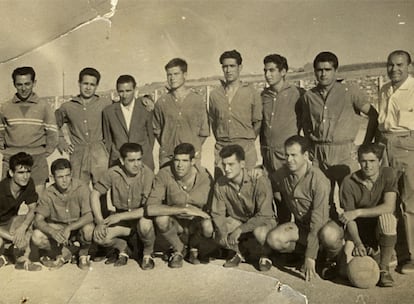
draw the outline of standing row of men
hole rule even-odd
[[[135,142],[141,145],[145,164],[153,170],[152,149],[155,137],[160,142],[160,167],[172,159],[174,148],[181,143],[191,143],[195,148],[195,158],[200,159],[202,146],[209,133],[209,122],[216,139],[215,154],[216,177],[223,175],[223,157],[220,152],[226,146],[237,145],[243,148],[245,165],[249,170],[257,163],[257,157],[254,142],[259,133],[264,166],[270,174],[281,168],[287,157],[285,141],[289,136],[302,132],[311,142],[313,147],[309,156],[329,179],[332,186],[342,183],[343,179],[358,168],[358,164],[354,142],[360,123],[358,114],[363,113],[368,116],[368,125],[364,143],[372,142],[378,124],[391,166],[398,170],[403,182],[401,196],[410,260],[414,259],[414,229],[411,172],[413,165],[410,157],[412,132],[413,80],[408,74],[408,68],[411,63],[410,55],[404,51],[396,51],[390,54],[387,61],[387,69],[391,82],[380,91],[379,116],[366,97],[359,89],[337,82],[338,59],[333,53],[323,52],[317,55],[314,61],[314,70],[318,85],[303,95],[299,90],[285,81],[288,66],[285,58],[275,54],[264,57],[265,78],[269,85],[262,93],[262,99],[252,86],[241,81],[242,59],[240,53],[234,50],[222,53],[220,59],[225,79],[220,86],[211,92],[208,112],[201,96],[186,88],[187,64],[183,59],[173,59],[165,66],[169,91],[156,102],[153,116],[143,101],[135,98],[136,83],[133,77],[125,75],[118,78],[117,87],[121,103],[112,104],[99,98],[95,93],[101,76],[95,69],[89,68],[82,70],[79,76],[80,95],[56,110],[56,123],[50,109],[38,100],[32,90],[35,83],[35,74],[32,68],[19,68],[14,71],[13,79],[17,92],[13,100],[2,107],[1,138],[4,144],[4,164],[8,163],[9,156],[22,149],[34,155],[33,176],[38,189],[48,176],[44,158],[51,153],[57,143],[57,132],[64,124],[68,124],[71,144],[66,143],[63,133],[59,132],[59,149],[70,152],[73,176],[87,181],[91,178],[95,186],[108,166],[108,152],[111,165],[117,163],[121,145],[126,142]],[[288,218],[290,214],[281,201],[277,201],[279,218]],[[329,196],[331,219],[337,217],[331,189]],[[403,265],[402,272],[414,270],[413,262]],[[231,239],[230,246],[237,238],[238,231]],[[168,228],[172,223],[165,223]]]

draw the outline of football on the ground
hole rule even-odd
[[[374,287],[378,283],[380,275],[380,271],[378,265],[374,259],[368,256],[362,257],[354,257],[349,263],[347,268],[347,272],[348,278],[352,285],[356,287],[365,289]]]

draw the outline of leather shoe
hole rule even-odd
[[[188,262],[194,265],[197,265],[201,263],[199,259],[198,258],[198,250],[196,249],[191,249],[188,256]]]
[[[90,257],[88,256],[80,256],[79,258],[78,267],[82,270],[89,270],[89,269],[91,266]]]
[[[168,263],[168,267],[173,268],[181,268],[183,264],[183,256],[181,252],[175,251],[170,257]]]
[[[266,257],[261,257],[259,260],[259,270],[262,271],[269,271],[271,269],[272,265],[272,263],[270,259]]]
[[[153,258],[150,256],[144,256],[141,264],[141,268],[144,270],[150,270],[154,268],[155,266],[155,264]]]
[[[407,262],[403,265],[402,265],[401,269],[401,273],[403,274],[407,274],[414,273],[414,260],[413,262],[412,260]]]
[[[381,270],[380,273],[380,279],[378,285],[381,287],[393,287],[394,281],[389,271],[385,270]]]
[[[223,265],[223,267],[229,268],[230,267],[236,267],[243,261],[243,257],[238,253],[236,253],[232,258],[226,261]]]
[[[126,265],[128,261],[128,256],[121,254],[115,262],[114,265],[116,267],[118,267]]]

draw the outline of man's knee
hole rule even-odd
[[[82,227],[80,231],[81,241],[83,243],[91,243],[91,242],[93,238],[93,233],[95,226],[93,223],[89,223]]]
[[[156,225],[161,232],[165,232],[169,230],[171,227],[171,218],[168,216],[159,216],[155,218],[155,221]]]
[[[326,248],[327,249],[338,249],[338,248],[343,246],[344,234],[343,228],[341,228],[338,224],[333,221],[330,221],[324,225],[320,230],[319,233],[319,237],[322,247]]]
[[[295,223],[289,222],[279,225],[273,229],[268,232],[266,238],[266,242],[269,246],[271,248],[280,252],[291,252],[294,250],[296,242],[299,240],[299,232],[298,228]]]
[[[35,229],[32,234],[32,235],[31,239],[34,245],[41,249],[47,249],[50,247],[50,243],[48,237],[41,231],[37,229]]]
[[[266,241],[267,236],[268,232],[269,234],[270,228],[269,226],[261,226],[259,227],[258,227],[253,230],[253,234],[256,240],[262,245],[264,245]]]
[[[149,219],[143,218],[142,218],[138,221],[137,225],[137,229],[140,234],[145,235],[146,235],[153,232],[154,230],[153,221]]]
[[[396,217],[392,214],[391,213],[387,213],[379,216],[378,221],[378,231],[380,235],[396,235],[397,233],[397,221]]]
[[[201,222],[202,235],[206,238],[211,238],[213,234],[214,230],[213,224],[211,220],[212,219],[206,219]]]

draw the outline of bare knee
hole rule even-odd
[[[35,229],[32,234],[32,235],[31,239],[34,245],[41,249],[47,249],[50,247],[50,243],[48,237],[41,231],[37,229]]]
[[[89,223],[82,227],[80,233],[81,231],[81,242],[85,243],[89,243],[92,241],[93,237],[93,233],[95,226],[93,223]]]
[[[211,238],[213,234],[214,230],[213,224],[211,220],[210,219],[206,219],[201,222],[202,233],[205,238]]]
[[[169,216],[159,216],[155,218],[155,222],[159,230],[163,233],[163,232],[167,232],[171,227],[171,221]]]
[[[266,226],[262,226],[258,227],[253,230],[253,234],[256,239],[257,240],[259,244],[263,245],[265,244],[267,235],[270,229]]]
[[[145,235],[154,231],[153,221],[149,219],[143,218],[141,218],[138,222],[137,227],[138,231],[142,234]]]

